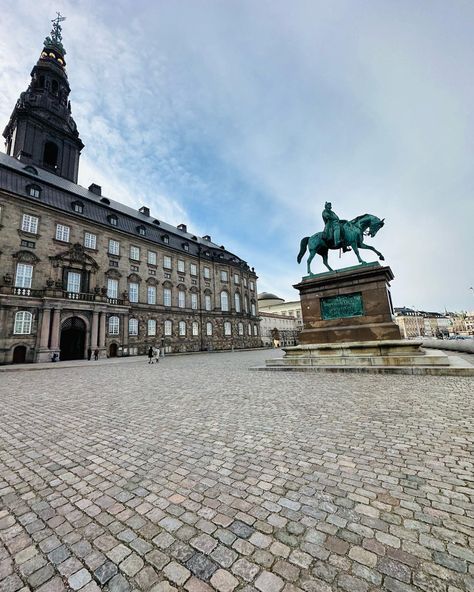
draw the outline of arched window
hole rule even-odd
[[[119,333],[119,317],[117,316],[110,316],[109,319],[108,325],[109,331],[109,335],[118,335]]]
[[[227,322],[224,322],[224,335],[227,336],[231,336],[232,332],[232,327],[230,322],[229,321],[225,321]]]
[[[258,326],[259,325],[255,324],[253,330],[254,328],[254,336],[257,337],[258,337]]]
[[[241,303],[240,294],[237,292],[236,292],[234,297],[235,305],[235,311],[238,313],[242,312],[241,311]]]
[[[212,336],[213,332],[213,327],[212,322],[207,322],[206,325],[206,335],[208,336]]]
[[[52,168],[56,168],[58,159],[58,146],[53,142],[49,141],[45,143],[43,157],[43,162],[45,166]]]
[[[171,336],[172,334],[172,321],[170,320],[165,320],[164,325],[164,335],[167,336]]]
[[[37,198],[40,198],[41,194],[41,189],[42,188],[37,185],[33,184],[31,185],[27,185],[26,189],[29,196]]]
[[[251,336],[252,334],[252,330],[250,322],[248,325],[248,336]]]
[[[32,313],[25,311],[18,311],[15,316],[14,329],[14,334],[30,334],[32,325]]]
[[[256,316],[256,306],[255,302],[252,301],[251,304],[251,314],[252,316]]]
[[[238,332],[239,336],[243,336],[244,334],[244,327],[242,322],[239,322],[238,325]]]
[[[134,318],[130,318],[129,321],[129,335],[133,336],[137,336],[138,334],[138,319]]]
[[[56,80],[52,80],[52,86],[51,84],[52,93],[56,95],[58,94],[59,89],[59,85],[57,81]]]
[[[228,294],[225,290],[220,293],[221,311],[226,312],[230,311],[229,310],[229,301]]]
[[[192,335],[194,336],[198,336],[199,334],[199,325],[197,321],[193,321],[192,324]]]
[[[178,330],[179,328],[179,336],[181,337],[185,337],[186,335],[186,322],[184,321],[179,321]]]
[[[247,296],[245,296],[244,301],[244,309],[245,313],[248,313],[249,311],[249,301]]]

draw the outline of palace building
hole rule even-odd
[[[86,358],[88,349],[99,350],[100,357],[144,354],[150,345],[162,346],[166,352],[218,350],[261,346],[257,305],[257,276],[246,262],[213,242],[210,236],[197,237],[183,224],[175,227],[151,215],[148,207],[130,208],[102,195],[101,187],[93,183],[86,189],[77,184],[80,154],[84,147],[71,113],[65,58],[59,16],[31,73],[31,84],[18,100],[3,134],[6,140],[6,154],[0,153],[0,363],[50,361],[56,353],[61,360]]]

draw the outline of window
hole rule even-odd
[[[231,336],[232,332],[232,331],[231,323],[228,321],[225,322],[224,323],[224,335],[227,336]]]
[[[117,216],[113,215],[110,215],[107,217],[109,222],[112,226],[118,226],[118,220]]]
[[[110,335],[118,335],[119,333],[119,317],[117,316],[110,316],[109,319],[108,327],[108,331]]]
[[[258,326],[255,324],[253,328],[253,332],[255,337],[259,336],[258,335]]]
[[[252,329],[250,323],[248,325],[248,336],[251,336],[252,334]]]
[[[164,306],[171,306],[171,288],[164,288],[163,291],[163,302]]]
[[[197,276],[197,265],[193,263],[191,263],[190,266],[190,274],[193,276]]]
[[[147,323],[147,330],[148,336],[156,336],[156,320],[152,319],[149,319]]]
[[[33,268],[33,266],[29,264],[18,263],[16,270],[15,287],[27,288],[31,288]]]
[[[37,185],[30,185],[28,186],[27,187],[27,191],[28,195],[35,198],[39,198],[41,194],[41,188]]]
[[[226,312],[230,311],[229,310],[229,303],[228,294],[226,291],[222,291],[220,295],[221,309],[221,311]]]
[[[253,281],[250,281],[250,290],[253,291],[254,291],[255,287],[255,285]]]
[[[209,311],[212,310],[211,300],[211,296],[208,294],[206,294],[205,297],[205,310]]]
[[[256,316],[256,306],[254,302],[252,302],[251,305],[251,314],[252,316]]]
[[[203,275],[205,279],[210,279],[210,268],[206,266],[203,269]]]
[[[171,257],[169,256],[164,256],[163,259],[163,267],[167,269],[171,269],[172,268],[172,264]]]
[[[183,244],[183,248],[185,251],[189,251],[189,244],[185,243]]]
[[[164,323],[164,335],[167,336],[171,336],[172,334],[172,321],[170,320],[166,320]]]
[[[180,337],[185,337],[186,335],[186,325],[185,321],[180,321],[178,326],[179,334]]]
[[[134,272],[138,272],[139,270],[139,266],[137,265],[131,265],[130,268],[131,271]]]
[[[24,247],[31,248],[35,248],[35,242],[31,241],[25,240],[22,239],[20,243],[21,246]]]
[[[84,239],[84,246],[87,248],[92,249],[96,249],[97,238],[96,235],[88,232],[85,232]]]
[[[37,217],[26,214],[23,214],[22,218],[21,229],[22,231],[27,232],[33,234],[37,234],[39,218]]]
[[[149,285],[147,288],[147,303],[150,304],[156,304],[156,286]]]
[[[146,234],[146,228],[143,226],[138,226],[137,229],[138,233],[142,236],[145,236]]]
[[[57,168],[58,154],[58,147],[54,142],[50,142],[50,141],[45,143],[43,154],[43,162],[46,167],[55,169]],[[53,89],[54,87],[54,83],[58,84],[57,81],[53,81]]]
[[[77,272],[69,271],[68,270],[67,277],[67,291],[70,292],[76,293],[80,293],[81,279],[81,274]]]
[[[65,225],[59,224],[57,224],[56,227],[56,237],[55,235],[56,240],[62,241],[65,242],[69,242],[70,231],[70,227]]]
[[[208,336],[212,336],[213,332],[213,329],[212,322],[207,322],[206,325],[206,335]]]
[[[147,261],[149,265],[156,265],[157,263],[157,253],[153,251],[148,251],[147,256]]]
[[[185,264],[184,260],[178,259],[177,265],[177,269],[179,273],[185,273]]]
[[[129,321],[129,335],[133,336],[137,336],[138,334],[138,319],[134,318],[130,318]]]
[[[238,334],[239,336],[243,336],[244,334],[244,327],[242,322],[239,322],[238,325]]]
[[[193,321],[192,324],[192,335],[194,336],[198,336],[199,334],[199,325],[197,321]]]
[[[140,259],[140,248],[135,246],[130,246],[130,259],[139,261]]]
[[[168,235],[164,235],[163,234],[162,239],[165,244],[169,244],[169,237]]]
[[[248,313],[249,311],[249,301],[247,296],[245,296],[244,299],[244,309],[245,313]]]
[[[240,281],[240,279],[239,275],[235,274],[234,277],[234,283],[235,285],[239,285]]]
[[[246,289],[247,287],[247,278],[244,277],[243,280],[243,284]]]
[[[33,318],[31,313],[27,311],[19,311],[15,314],[14,329],[14,334],[30,334],[32,325],[32,318]]]
[[[235,293],[234,299],[235,303],[235,311],[238,313],[242,312],[241,311],[241,302],[240,295],[239,293]]]
[[[72,205],[74,212],[83,214],[84,209],[84,205],[80,202],[73,202]]]
[[[191,307],[194,311],[195,310],[198,308],[198,295],[195,293],[191,293]]]
[[[220,277],[221,281],[226,282],[228,281],[228,272],[225,270],[221,270],[220,275]]]
[[[183,308],[185,308],[186,304],[186,296],[185,291],[181,290],[179,290],[178,295],[178,307]]]
[[[118,280],[116,279],[108,278],[107,283],[107,296],[110,298],[118,298]]]
[[[129,301],[132,302],[137,303],[139,300],[139,287],[138,283],[134,283],[132,282],[130,283],[129,284]]]
[[[109,241],[108,250],[109,254],[116,255],[118,256],[120,253],[120,245],[119,241],[113,239],[109,239]]]

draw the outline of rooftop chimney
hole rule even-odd
[[[149,217],[150,215],[150,211],[149,207],[145,206],[143,206],[139,208],[139,212]]]
[[[88,187],[89,191],[95,194],[100,196],[101,194],[101,186],[98,185],[94,183],[93,183]]]
[[[185,224],[181,224],[177,226],[178,229],[184,232],[187,232],[187,226]]]

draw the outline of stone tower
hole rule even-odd
[[[25,163],[40,167],[50,171],[77,184],[80,152],[84,146],[79,136],[76,124],[72,118],[69,97],[70,89],[66,72],[65,51],[62,44],[61,27],[60,22],[65,19],[58,14],[58,18],[54,19],[51,35],[46,38],[39,60],[33,68],[31,74],[31,81],[27,90],[21,94],[3,134],[6,140],[6,153]]]

